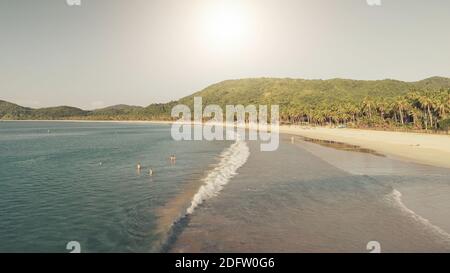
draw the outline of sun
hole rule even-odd
[[[211,46],[222,48],[227,47],[234,47],[242,45],[248,35],[250,23],[248,10],[246,10],[244,6],[237,1],[211,1],[211,3],[204,7],[201,18],[201,26],[203,38]]]
[[[211,18],[209,18],[207,27],[207,33],[211,38],[223,43],[232,42],[242,37],[244,30],[245,24],[243,15],[242,10],[230,5],[222,5],[215,8],[211,13]]]

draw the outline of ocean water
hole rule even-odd
[[[368,253],[368,243],[375,241],[379,244],[382,252],[450,252],[450,170],[400,161],[394,158],[356,149],[336,149],[304,141],[297,136],[292,144],[289,136],[283,136],[278,150],[272,153],[260,152],[258,143],[249,143],[250,155],[246,164],[239,169],[239,174],[228,183],[217,198],[210,199],[185,221],[184,225],[170,251],[175,252],[346,252]]]
[[[191,202],[193,195],[204,181],[200,180],[221,161],[221,155],[233,143],[225,142],[177,142],[172,140],[169,125],[149,125],[118,123],[36,122],[0,122],[0,252],[68,252],[65,245],[70,241],[80,242],[82,252],[144,252],[159,251],[173,222],[185,213]],[[173,165],[169,160],[170,154],[175,154],[178,160]],[[144,168],[138,173],[136,166],[139,161]],[[153,177],[148,174],[150,166],[154,172]],[[169,206],[169,210],[162,213],[161,209]],[[192,188],[189,197],[186,188]],[[177,198],[181,202],[173,202]],[[196,197],[201,200],[206,197]]]
[[[272,152],[260,152],[260,142],[250,141],[197,141],[175,142],[170,135],[170,126],[141,124],[56,122],[0,122],[0,252],[68,252],[65,245],[70,241],[80,242],[82,252],[368,252],[367,243],[374,241],[379,243],[382,252],[450,252],[450,170],[406,162],[359,148],[336,144],[323,145],[296,136],[293,144],[290,136],[282,135],[279,150]],[[171,154],[176,154],[178,160],[173,165],[168,159]],[[144,167],[140,172],[135,169],[138,162]],[[148,173],[149,167],[155,171],[152,177]]]

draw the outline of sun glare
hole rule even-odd
[[[202,35],[209,45],[212,46],[221,48],[228,47],[235,47],[241,45],[245,40],[248,34],[249,28],[249,15],[244,6],[236,1],[214,1],[203,9],[203,14],[201,23],[203,31]]]

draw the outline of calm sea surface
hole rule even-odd
[[[158,210],[175,198],[189,185],[194,185],[212,165],[217,163],[219,154],[231,144],[224,142],[177,142],[172,140],[169,125],[149,125],[108,123],[32,122],[0,122],[0,252],[68,252],[65,245],[70,241],[79,241],[83,252],[136,252],[157,251],[165,231],[160,229]],[[172,206],[172,214],[165,217],[177,217],[191,200],[187,199]],[[171,154],[177,154],[176,164],[170,164],[169,159]],[[143,167],[140,173],[135,169],[138,161]],[[154,176],[149,175],[149,166],[154,170]],[[176,219],[165,219],[170,222]]]

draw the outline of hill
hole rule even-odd
[[[22,119],[20,118],[25,117],[29,116],[29,115],[32,110],[31,108],[22,107],[22,106],[1,100],[0,101],[0,119]]]
[[[86,116],[90,113],[88,112],[78,108],[67,106],[60,106],[56,107],[51,107],[47,108],[33,109],[30,114],[30,118],[33,119],[45,119],[49,120],[58,119],[63,119],[67,118],[69,119],[75,117],[81,117]]]
[[[448,118],[450,99],[450,79],[442,77],[433,77],[415,82],[405,82],[391,79],[370,81],[343,79],[316,80],[269,78],[258,78],[229,80],[214,84],[189,96],[168,103],[152,104],[146,107],[118,105],[90,111],[66,106],[37,109],[27,108],[0,100],[0,119],[79,119],[102,120],[171,120],[170,113],[173,106],[177,104],[185,104],[192,107],[194,96],[202,96],[204,105],[211,104],[217,104],[221,106],[242,104],[267,105],[276,104],[280,105],[281,117],[282,121],[286,123],[343,124],[360,127],[369,126],[408,126],[416,128],[438,128],[441,121]]]
[[[133,119],[140,115],[140,113],[143,109],[143,107],[137,106],[132,106],[121,104],[120,105],[116,105],[100,109],[97,109],[90,112],[87,118],[92,119],[104,120],[127,119]]]
[[[450,111],[450,78],[434,77],[415,82],[404,82],[390,79],[373,81],[367,81],[343,79],[317,80],[266,78],[251,79],[229,80],[212,85],[199,92],[179,100],[180,103],[192,106],[194,96],[203,97],[203,104],[217,104],[223,107],[228,104],[234,105],[241,104],[269,105],[274,104],[280,105],[281,121],[285,123],[304,123],[320,125],[331,124],[358,127],[409,127],[413,129],[436,129],[440,128],[441,121],[447,119]]]
[[[394,80],[365,81],[342,79],[320,80],[287,79],[265,78],[260,78],[258,79],[245,79],[224,81],[210,86],[201,91],[180,100],[183,103],[188,103],[192,100],[194,96],[201,96],[205,104],[213,103],[217,103],[221,105],[230,104],[259,104],[300,105],[317,105],[323,103],[350,102],[361,102],[365,97],[378,98],[390,98],[407,94],[410,91],[416,89],[433,88],[437,89],[444,88],[450,88],[450,79],[444,78],[432,78],[417,82],[410,83]]]

